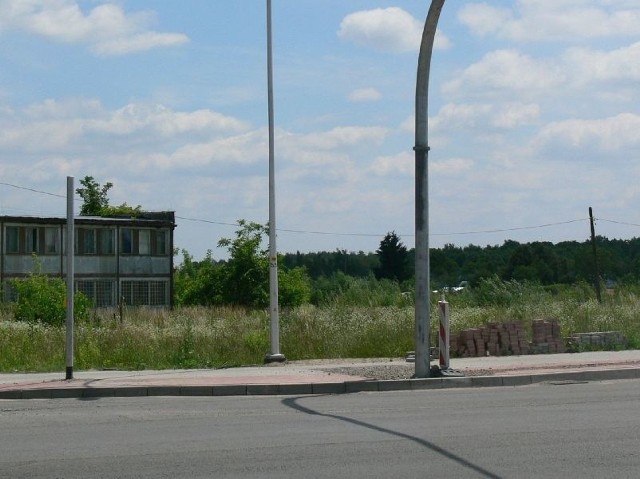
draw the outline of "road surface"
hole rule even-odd
[[[73,478],[110,477],[174,478],[178,477],[291,478],[376,478],[522,478],[545,477],[579,478],[640,477],[640,380],[586,383],[560,382],[510,388],[459,389],[294,397],[156,397],[83,400],[0,400],[0,478],[55,477]]]

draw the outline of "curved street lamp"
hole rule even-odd
[[[415,135],[415,284],[416,291],[415,304],[415,377],[420,378],[428,377],[430,372],[430,276],[429,253],[428,171],[428,90],[431,59],[437,24],[445,0],[432,0],[424,27],[419,55],[416,86]]]

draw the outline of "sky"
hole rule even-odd
[[[227,252],[216,247],[219,239],[234,237],[239,219],[266,224],[269,218],[266,0],[0,0],[0,215],[65,216],[66,178],[92,176],[101,184],[111,181],[110,204],[140,205],[148,211],[176,211],[175,246],[200,259],[211,249],[214,258],[223,259]],[[486,1],[446,0],[440,17],[432,61],[429,91],[429,246],[501,245],[504,241],[585,241],[590,236],[589,207],[593,207],[596,235],[626,239],[640,236],[640,3],[636,0],[512,0]],[[279,253],[332,251],[375,252],[386,233],[394,231],[408,248],[414,245],[414,117],[418,52],[429,0],[272,0],[275,141],[274,145],[277,246]]]

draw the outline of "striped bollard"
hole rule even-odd
[[[449,330],[449,303],[444,300],[444,297],[443,300],[438,302],[439,310],[440,327],[439,330],[439,366],[441,370],[450,368],[450,353]]]

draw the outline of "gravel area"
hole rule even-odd
[[[298,364],[308,366],[314,366],[314,369],[330,374],[348,375],[378,380],[396,380],[409,379],[413,377],[415,373],[415,363],[407,361],[403,358],[366,358],[364,359],[323,359],[301,360],[291,361],[292,365]],[[481,369],[476,369],[470,370],[468,369],[463,372],[465,376],[484,376],[496,374],[491,370]]]
[[[322,368],[321,370],[330,374],[340,374],[371,378],[381,380],[390,380],[407,379],[411,378],[415,371],[415,365],[412,363],[398,365],[398,364],[383,365],[377,364],[353,367]]]
[[[413,362],[405,364],[392,364],[388,365],[374,364],[370,365],[349,367],[349,366],[330,368],[322,368],[321,370],[330,374],[339,374],[356,376],[379,380],[395,380],[408,379],[412,378],[415,372],[415,366]],[[465,370],[463,373],[464,376],[490,376],[495,374],[493,370],[477,369],[472,370]],[[437,373],[432,376],[437,376]]]

